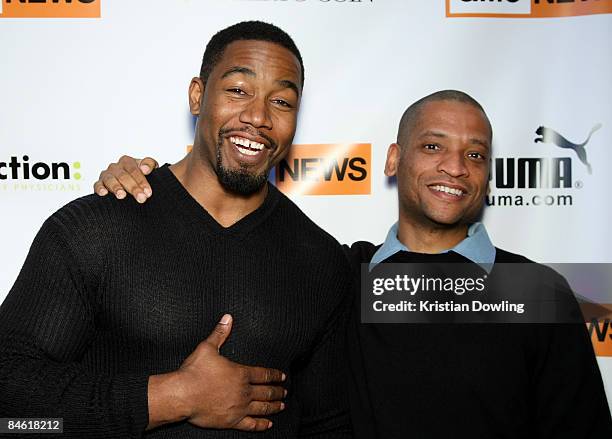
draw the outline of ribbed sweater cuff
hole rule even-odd
[[[130,375],[118,377],[115,388],[117,400],[130,419],[130,423],[129,427],[130,437],[136,438],[140,438],[148,425],[148,384],[149,376]]]

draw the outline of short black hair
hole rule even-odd
[[[397,139],[397,143],[402,145],[419,116],[423,106],[429,102],[446,101],[455,101],[471,105],[478,109],[482,112],[489,127],[490,134],[492,140],[492,126],[484,109],[481,104],[468,94],[464,92],[456,90],[443,90],[432,93],[418,100],[412,104],[406,109],[401,118],[398,130]]]
[[[231,43],[237,41],[248,40],[265,41],[277,44],[287,49],[295,55],[299,62],[301,70],[301,82],[303,88],[304,78],[304,69],[302,57],[297,47],[291,37],[281,29],[272,24],[259,21],[245,21],[233,25],[218,32],[211,38],[206,47],[203,57],[200,73],[200,77],[202,81],[206,82],[211,72],[222,57],[227,46]]]

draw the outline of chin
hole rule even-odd
[[[430,219],[431,222],[435,224],[437,227],[445,229],[451,229],[457,227],[458,227],[464,224],[464,222],[459,220],[455,221],[443,220]]]
[[[464,215],[458,214],[452,214],[442,215],[438,212],[427,216],[428,220],[435,224],[446,228],[450,228],[458,226],[466,223]]]

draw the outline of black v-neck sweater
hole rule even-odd
[[[146,433],[147,438],[221,438],[252,437],[288,438],[302,436],[345,437],[349,425],[343,379],[345,362],[343,322],[350,279],[348,263],[339,244],[310,220],[271,184],[263,205],[232,226],[224,229],[194,200],[165,165],[148,178],[155,194],[144,206],[130,199],[119,201],[111,197],[87,196],[72,202],[50,217],[37,235],[17,281],[0,308],[0,417],[63,417],[65,437],[110,438],[142,437],[147,421],[147,376],[177,369],[198,343],[207,337],[223,313],[232,313],[234,321],[232,332],[220,353],[238,363],[276,368],[288,373],[286,411],[270,417],[275,425],[265,433],[253,434],[224,430],[199,429],[186,422],[169,425]]]
[[[354,313],[349,325],[349,356],[353,383],[350,387],[355,438],[360,439],[438,439],[442,438],[559,439],[578,439],[612,437],[612,423],[600,374],[586,328],[584,324],[452,324],[444,323],[422,324],[360,324],[359,289],[354,292]],[[400,251],[385,261],[391,263],[472,263],[455,252],[431,255]],[[360,241],[348,250],[356,277],[363,263],[369,263],[379,246]],[[531,261],[521,256],[496,248],[496,263],[526,263]],[[497,275],[494,265],[489,280]]]

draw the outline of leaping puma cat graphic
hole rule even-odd
[[[598,123],[590,131],[587,138],[583,143],[579,144],[572,143],[554,130],[543,126],[538,127],[535,134],[542,136],[541,138],[535,138],[534,142],[554,143],[558,147],[571,149],[575,151],[580,160],[587,168],[589,174],[592,173],[591,165],[588,163],[586,153],[585,147],[589,141],[593,133],[602,127],[602,124]]]

